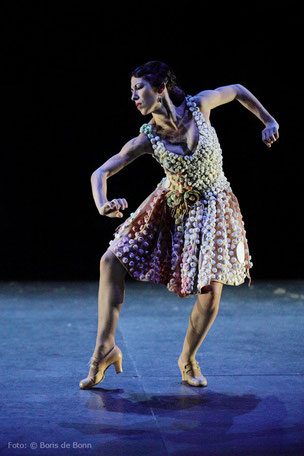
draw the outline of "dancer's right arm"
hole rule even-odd
[[[152,153],[149,147],[149,143],[145,134],[141,133],[138,137],[133,138],[124,145],[120,152],[110,158],[92,173],[91,178],[91,183],[94,201],[98,210],[101,215],[105,215],[111,217],[123,217],[123,213],[118,210],[120,209],[125,210],[128,206],[127,201],[123,198],[114,199],[110,201],[107,200],[107,179],[119,171],[140,156],[146,153]]]

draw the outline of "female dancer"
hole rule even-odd
[[[202,374],[195,355],[217,315],[223,284],[238,286],[250,277],[249,270],[252,266],[240,207],[222,170],[222,154],[216,133],[209,120],[211,109],[236,99],[263,122],[262,140],[269,148],[278,138],[279,125],[249,90],[239,84],[235,84],[203,91],[194,96],[186,95],[177,84],[175,75],[166,64],[153,60],[137,68],[131,75],[131,98],[142,115],[152,115],[150,122],[142,125],[139,135],[126,143],[118,154],[114,155],[95,171],[91,177],[93,195],[99,214],[111,217],[123,217],[122,211],[129,207],[125,198],[107,200],[107,179],[143,154],[149,154],[161,164],[166,175],[153,191],[127,220],[116,228],[114,239],[109,242],[110,246],[101,258],[98,303],[98,326],[95,350],[89,362],[90,366],[89,376],[80,382],[80,388],[87,389],[96,385],[104,379],[106,369],[113,363],[117,373],[122,372],[122,352],[115,344],[115,333],[125,294],[125,276],[127,271],[136,280],[165,284],[170,292],[174,292],[181,298],[198,295],[189,318],[188,328],[178,363],[183,380],[193,386],[207,386],[207,380]]]

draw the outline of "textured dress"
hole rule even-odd
[[[202,288],[214,281],[229,285],[239,285],[244,283],[246,276],[251,282],[249,270],[252,266],[244,224],[238,201],[225,177],[222,166],[222,153],[215,129],[207,123],[192,98],[189,94],[186,98],[186,104],[194,117],[199,133],[199,141],[192,155],[181,156],[167,150],[164,144],[158,136],[153,135],[153,128],[151,124],[143,124],[139,132],[146,133],[152,144],[153,156],[163,168],[166,175],[159,183],[156,188],[124,222],[117,227],[109,244],[109,248],[121,262],[132,278],[141,281],[149,281],[167,286],[168,290],[183,298],[202,292]]]

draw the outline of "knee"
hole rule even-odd
[[[210,285],[210,293],[212,302],[216,302],[219,303],[221,295],[222,289],[222,284],[217,282],[212,282]]]
[[[201,293],[202,294],[198,294],[198,299],[202,305],[206,308],[211,311],[218,310],[221,296],[222,288],[223,284],[216,282],[211,282],[211,284],[206,286],[202,288]]]
[[[209,285],[206,285],[201,288],[201,293],[200,291],[199,295],[204,295],[208,294],[210,297],[214,298],[221,294],[222,289],[222,285],[221,283],[212,281]]]
[[[102,256],[100,260],[100,273],[105,274],[105,273],[114,272],[125,272],[125,270],[118,259],[110,249],[108,249]]]
[[[100,260],[100,269],[104,270],[105,269],[110,269],[114,266],[115,262],[115,255],[108,249],[102,256]]]

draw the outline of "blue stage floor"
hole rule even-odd
[[[196,388],[182,383],[177,361],[181,350],[195,296],[183,300],[167,290],[165,286],[127,280],[125,301],[119,319],[116,342],[123,352],[123,373],[117,375],[113,365],[107,370],[105,380],[92,390],[79,390],[79,381],[89,373],[87,364],[92,354],[96,339],[98,279],[96,282],[1,282],[0,288],[1,322],[1,455],[52,455],[56,454],[118,456],[203,456],[207,455],[262,456],[304,456],[304,281],[254,281],[250,289],[245,283],[239,287],[224,286],[219,312],[197,355],[201,369],[208,382],[207,388]]]

